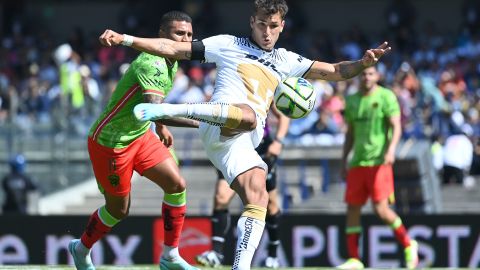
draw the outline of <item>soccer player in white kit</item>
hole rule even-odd
[[[267,166],[255,150],[262,139],[266,116],[276,88],[281,81],[289,77],[296,76],[309,79],[344,80],[354,77],[364,69],[377,63],[380,57],[390,50],[386,42],[374,49],[367,50],[362,58],[356,61],[346,61],[333,64],[311,60],[281,48],[274,48],[285,23],[284,19],[288,9],[285,0],[254,0],[254,12],[250,18],[251,37],[238,37],[230,35],[220,35],[193,42],[175,42],[167,39],[151,38],[142,38],[120,34],[108,29],[98,38],[104,46],[123,45],[156,55],[177,59],[199,60],[210,63],[215,63],[217,67],[217,75],[213,94],[209,103],[189,104],[138,104],[134,111],[137,118],[141,120],[152,120],[164,118],[185,117],[201,121],[199,132],[210,160],[223,174],[233,190],[239,195],[244,204],[244,208],[237,225],[238,240],[232,269],[250,269],[252,258],[261,238],[264,229],[268,194],[265,188]]]

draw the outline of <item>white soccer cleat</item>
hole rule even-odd
[[[133,111],[136,118],[140,121],[147,121],[160,119],[168,117],[166,113],[164,111],[162,104],[141,103],[135,106]]]
[[[210,251],[206,251],[201,254],[196,256],[195,258],[197,262],[198,263],[204,266],[209,267],[218,267],[222,265],[223,256],[212,250],[208,250]]]
[[[264,263],[264,265],[266,268],[270,268],[275,269],[279,268],[279,261],[277,257],[267,257]]]
[[[77,245],[81,243],[79,239],[75,239],[71,240],[68,246],[68,249],[74,260],[75,266],[77,270],[95,270],[95,268],[91,260],[90,254],[89,252],[84,255],[78,253],[76,249]]]

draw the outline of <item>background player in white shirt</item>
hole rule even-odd
[[[346,61],[333,64],[310,60],[287,50],[274,48],[285,23],[284,19],[288,9],[285,0],[255,0],[254,12],[250,18],[251,36],[245,38],[228,35],[220,35],[193,42],[176,42],[165,39],[154,39],[134,37],[117,33],[107,29],[99,38],[102,45],[111,46],[121,44],[156,55],[177,59],[199,60],[216,63],[217,73],[215,88],[210,102],[201,104],[162,104],[151,106],[144,104],[137,105],[134,112],[139,120],[150,120],[173,117],[186,117],[201,121],[199,132],[211,161],[222,173],[231,186],[241,198],[244,204],[244,210],[237,224],[238,237],[235,257],[232,269],[250,269],[252,259],[264,229],[268,194],[265,188],[265,183],[267,167],[255,150],[261,140],[266,116],[276,88],[281,81],[292,76],[300,76],[308,79],[339,80],[347,80],[357,75],[364,69],[377,63],[380,57],[390,50],[386,42],[374,49],[368,49],[359,61]]]

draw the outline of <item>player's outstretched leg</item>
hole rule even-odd
[[[193,119],[215,125],[239,130],[248,131],[252,130],[256,128],[256,116],[254,111],[247,105],[243,104],[238,106],[222,103],[205,103],[183,104],[170,104],[166,103],[158,104],[142,103],[135,106],[133,111],[136,118],[141,121],[146,121],[167,118],[181,117]]]
[[[74,260],[75,265],[77,270],[95,270],[95,268],[91,260],[90,254],[90,250],[87,248],[81,243],[80,239],[74,239],[68,244],[68,249]]]

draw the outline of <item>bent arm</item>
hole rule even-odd
[[[191,56],[191,49],[192,45],[191,42],[177,42],[169,39],[159,38],[147,38],[133,37],[133,42],[131,47],[137,50],[162,57],[171,58],[179,60],[190,60]]]
[[[348,123],[347,128],[347,130],[345,136],[345,140],[342,151],[342,164],[346,166],[346,165],[348,161],[348,156],[353,147],[354,143],[354,138],[353,133],[354,135],[353,127],[352,123]]]
[[[191,58],[192,46],[192,42],[177,42],[169,39],[161,38],[144,38],[121,34],[107,28],[99,38],[100,43],[105,46],[109,46],[122,45],[129,46],[137,50],[149,53],[154,55],[181,60],[188,60]]]
[[[278,124],[275,138],[273,139],[278,140],[278,142],[282,142],[288,132],[290,122],[290,118],[284,115],[276,108],[275,104],[272,103],[271,107],[271,111],[275,116],[278,120]]]
[[[388,118],[388,122],[389,124],[392,129],[392,135],[390,141],[388,142],[388,146],[387,151],[390,151],[395,154],[396,148],[400,140],[402,133],[401,121],[401,117],[398,115],[396,116],[392,116]]]
[[[378,48],[366,50],[362,58],[356,61],[344,61],[337,63],[333,64],[317,61],[314,62],[314,63],[305,77],[308,79],[319,79],[324,80],[335,81],[346,80],[356,76],[366,68],[375,65],[384,54],[388,53],[392,49],[389,47],[387,42],[383,42]]]

